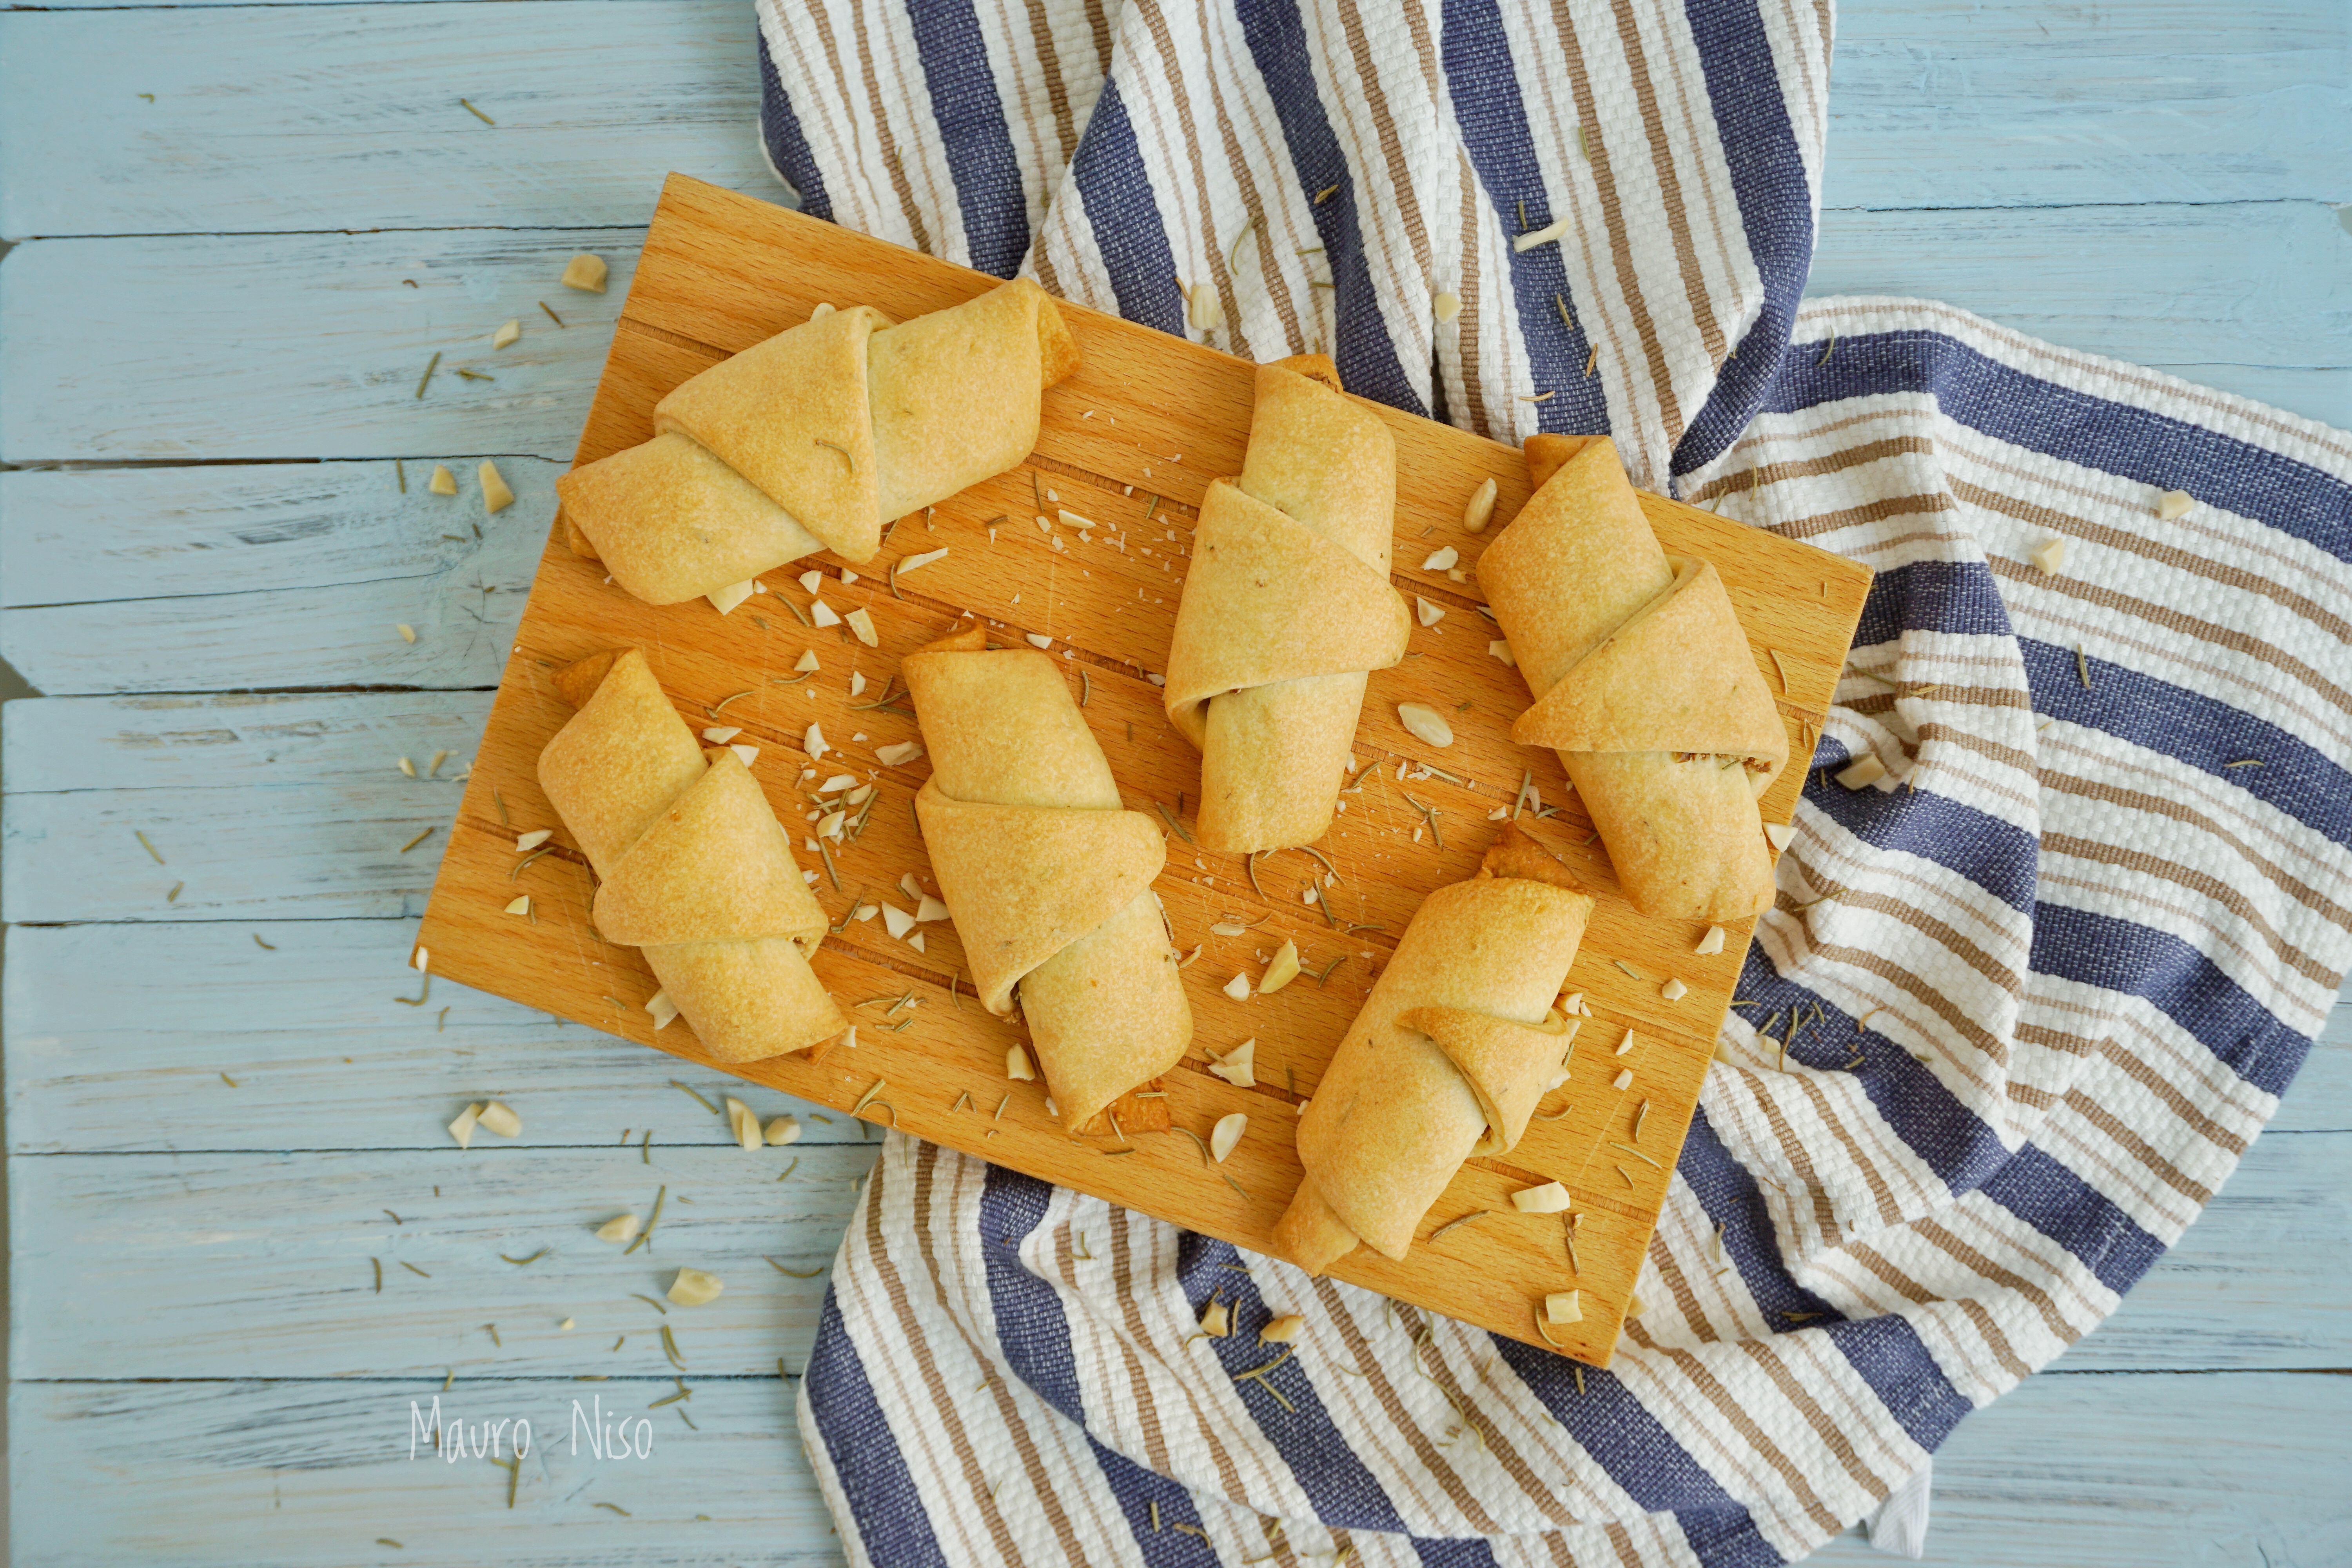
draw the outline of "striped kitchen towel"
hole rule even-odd
[[[801,1396],[803,1441],[856,1563],[1773,1563],[1798,1559],[1918,1479],[1946,1434],[2097,1324],[2210,1198],[2279,1103],[2352,960],[2352,438],[2307,421],[1912,300],[1801,300],[1818,204],[1831,36],[1829,0],[761,0],[767,148],[810,212],[1256,359],[1328,351],[1352,389],[1512,441],[1538,429],[1612,432],[1638,482],[1869,563],[1879,575],[1765,917],[1685,1150],[1613,1372],[1603,1374],[940,1149],[890,1138],[842,1249]],[[1296,1355],[1250,1381],[1265,1315],[1306,1317]],[[1198,1308],[1215,1290],[1242,1304],[1234,1339],[1194,1339]],[[1885,776],[1849,789],[1832,775],[1866,757]]]

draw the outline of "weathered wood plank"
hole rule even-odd
[[[640,223],[661,174],[675,168],[754,195],[780,192],[751,134],[759,105],[751,11],[720,0],[550,0],[530,11],[497,5],[278,6],[163,13],[74,9],[0,16],[0,233],[16,236]],[[1832,80],[1825,203],[1833,209],[2347,198],[2344,170],[2330,152],[2350,138],[2341,10],[2304,0],[2239,5],[2196,0],[2117,10],[1940,1],[1924,5],[1843,7]],[[465,94],[499,122],[484,127],[456,103]],[[2199,38],[2196,70],[2180,68],[2182,37]],[[364,57],[363,73],[322,68],[322,62]],[[466,67],[528,59],[530,72]]]
[[[34,241],[11,252],[0,272],[0,453],[6,462],[419,457],[444,452],[527,454],[568,462],[643,238],[640,228],[575,228]],[[612,275],[604,295],[562,289],[557,279],[568,258],[585,249],[606,258]],[[509,318],[523,321],[521,341],[493,352],[490,334]],[[415,392],[434,353],[443,356],[422,398]],[[544,300],[567,323],[560,330],[539,310]],[[460,369],[496,378],[467,381]]]
[[[0,456],[16,462],[389,457],[488,449],[569,460],[642,231],[594,229],[34,241],[11,254],[0,275]],[[1946,300],[2072,346],[2158,363],[2235,363],[2336,370],[2352,334],[2352,269],[2340,265],[2350,237],[2317,203],[1826,214],[1812,292],[1891,291]],[[614,291],[599,298],[554,289],[562,259],[577,248],[597,249],[614,263]],[[494,355],[488,333],[508,317],[530,318],[551,293],[569,294],[571,331],[527,325],[522,342]],[[425,399],[413,397],[417,376],[436,349],[446,357]],[[2247,287],[2250,256],[2263,257],[2264,288]],[[495,384],[457,381],[458,365],[499,376]]]
[[[446,459],[463,487],[456,498],[427,493],[434,460],[0,473],[0,655],[47,694],[349,685],[478,688],[496,683],[555,509],[553,483],[562,466],[531,457],[499,460],[517,502],[493,517],[483,513],[472,456]],[[413,646],[396,634],[401,622],[418,632]]]
[[[420,913],[462,786],[449,777],[471,757],[488,704],[487,693],[422,693],[47,700],[10,704],[3,745],[10,791],[0,806],[0,913],[13,921],[377,917]],[[404,754],[425,774],[435,751],[451,752],[439,778],[405,778],[396,765]],[[435,835],[404,854],[400,847],[428,827]],[[143,831],[162,864],[139,842]]]
[[[425,1008],[400,1005],[421,989],[407,962],[416,921],[390,920],[26,926],[8,933],[9,962],[0,975],[6,1036],[7,1127],[11,1153],[325,1148],[448,1150],[446,1123],[466,1101],[492,1094],[521,1096],[531,1105],[519,1145],[609,1147],[625,1127],[659,1147],[724,1144],[725,1126],[670,1083],[688,1080],[709,1101],[735,1093],[767,1116],[798,1113],[807,1143],[861,1142],[873,1134],[835,1113],[719,1075],[689,1072],[667,1056],[455,984],[437,984]]]
[[[772,1373],[781,1354],[797,1370],[813,1334],[825,1279],[779,1273],[828,1269],[877,1141],[745,1151],[728,1145],[613,1147],[619,1105],[596,1123],[604,1149],[520,1149],[485,1131],[465,1151],[447,1140],[435,1152],[319,1149],[289,1152],[16,1157],[9,1167],[14,1378],[440,1375],[667,1375],[660,1328],[669,1326],[690,1373],[709,1376]],[[660,1312],[631,1293],[661,1298],[684,1263],[719,1274],[728,1289],[713,1303]],[[660,1190],[667,1192],[651,1242],[632,1253],[593,1237],[593,1227],[625,1211],[646,1220]],[[527,1131],[546,1117],[527,1083],[503,1072]],[[462,1100],[417,1091],[404,1097],[419,1115],[454,1115]],[[339,1121],[333,1102],[319,1106],[318,1132],[333,1136]],[[206,1099],[215,1118],[234,1118],[226,1089]],[[746,1099],[773,1110],[780,1097],[755,1089]]]
[[[752,8],[725,0],[552,0],[528,7],[494,4],[257,6],[228,10],[20,13],[0,17],[0,232],[11,237],[393,227],[572,227],[644,223],[663,174],[674,168],[766,197],[782,194],[756,138],[760,89]],[[463,96],[498,122],[486,126],[458,102]]]
[[[641,1409],[676,1389],[667,1380],[460,1382],[445,1394],[437,1373],[429,1378],[375,1382],[17,1384],[9,1391],[12,1478],[18,1503],[10,1525],[16,1568],[292,1568],[382,1563],[455,1568],[717,1568],[751,1562],[810,1568],[840,1563],[841,1552],[802,1454],[793,1404],[799,1385],[770,1378],[694,1382],[692,1431],[674,1408]],[[444,1462],[422,1441],[409,1458],[412,1399],[428,1420],[437,1395],[444,1421],[530,1420],[534,1451],[521,1462],[509,1510],[507,1471],[483,1458]],[[585,1437],[589,1420],[617,1406],[653,1421],[650,1458],[597,1458]],[[585,1416],[576,1454],[566,1436],[575,1396]]]
[[[772,1365],[782,1322],[797,1366],[820,1284],[789,1279],[761,1258],[807,1270],[829,1261],[873,1145],[818,1141],[749,1153],[720,1141],[715,1121],[649,1070],[600,1105],[541,1088],[530,1056],[503,1050],[478,1063],[455,1094],[440,1082],[403,1086],[355,1066],[349,1092],[315,1100],[293,1152],[16,1156],[10,1165],[16,1376],[316,1376],[400,1373],[453,1364],[486,1374],[602,1373],[614,1335],[653,1331],[655,1314],[628,1293],[661,1294],[677,1263],[710,1268],[729,1282],[719,1303],[669,1319],[698,1371],[740,1373]],[[2343,1195],[2352,1133],[2265,1137],[2189,1232],[2105,1326],[2062,1359],[2063,1370],[2325,1369],[2351,1363],[2352,1208]],[[189,1102],[174,1118],[241,1141],[243,1093],[189,1072],[184,1084],[154,1082],[155,1097]],[[473,1095],[499,1095],[523,1117],[530,1152],[485,1133],[462,1152],[438,1128]],[[669,1190],[656,1248],[624,1258],[587,1229],[625,1208],[646,1215],[658,1183]],[[364,1131],[370,1094],[392,1099],[403,1148],[341,1149]],[[618,1145],[616,1131],[651,1119],[692,1142]],[[792,1103],[762,1088],[735,1086],[762,1116]],[[499,1261],[544,1247],[550,1255],[527,1267]],[[493,1346],[482,1322],[498,1321],[503,1346]],[[840,1140],[846,1123],[809,1128]],[[370,1258],[387,1270],[378,1294]],[[439,1146],[413,1147],[428,1127]],[[711,1074],[692,1075],[715,1100]]]
[[[1992,1408],[1968,1417],[1937,1458],[1928,1560],[1982,1568],[2148,1568],[2154,1564],[2320,1563],[2352,1560],[2352,1491],[2344,1487],[2342,1431],[2352,1412],[2352,1378],[2311,1374],[2209,1373],[2141,1377],[2048,1375],[2030,1380]],[[1834,1542],[1811,1561],[1859,1568],[1894,1562],[1852,1535]]]
[[[1824,211],[1808,295],[1901,294],[1957,305],[2052,342],[2147,364],[2228,363],[2300,367],[2341,367],[2352,340],[2352,240],[2330,207],[2321,203],[2161,205],[2042,210]]]
[[[391,1000],[418,994],[413,971],[404,968],[414,921],[204,921],[18,928],[10,933],[5,985],[9,1151],[17,1153],[345,1147],[437,1150],[446,1145],[440,1101],[488,1091],[487,1071],[544,1108],[527,1123],[524,1142],[541,1145],[602,1145],[623,1125],[652,1130],[658,1145],[717,1141],[721,1134],[707,1113],[667,1085],[680,1065],[641,1047],[455,984],[436,983],[429,1007],[419,1011]],[[2289,1094],[2267,1139],[2312,1131],[2352,1131],[2352,1006],[2338,1005],[2326,1037]],[[856,1139],[849,1127],[806,1121],[810,1140]],[[716,1074],[688,1078],[708,1096],[740,1081]],[[335,1137],[320,1137],[320,1107],[334,1107]],[[224,1070],[239,1082],[233,1097],[216,1079]],[[159,1099],[159,1084],[185,1091]]]
[[[1826,206],[1872,208],[2352,198],[2340,150],[2352,139],[2352,96],[2345,92],[2347,31],[2344,9],[2323,0],[2256,0],[2244,5],[2169,0],[2122,8],[1927,0],[1919,4],[1848,4],[1838,7],[1824,187]]]
[[[832,1563],[838,1555],[800,1454],[789,1384],[716,1379],[694,1384],[695,1433],[673,1418],[656,1425],[651,1460],[600,1460],[563,1439],[573,1398],[641,1405],[675,1389],[666,1383],[461,1382],[441,1398],[443,1417],[531,1419],[535,1443],[509,1511],[504,1472],[479,1459],[453,1466],[407,1455],[411,1400],[429,1415],[439,1377],[381,1383],[25,1384],[11,1389],[12,1480],[19,1499],[73,1499],[73,1505],[20,1509],[11,1530],[19,1568],[139,1563],[148,1568],[274,1568],[377,1560],[464,1568],[489,1560],[518,1568]],[[2042,1376],[1964,1422],[1937,1460],[1933,1560],[1986,1568],[2142,1568],[2159,1563],[2334,1563],[2352,1553],[2352,1515],[2334,1434],[2352,1419],[2352,1379],[2315,1374],[2210,1373],[2173,1377]],[[1834,1542],[1815,1561],[1861,1565],[1886,1561],[1853,1536]],[[630,1510],[627,1519],[594,1506],[602,1500]]]

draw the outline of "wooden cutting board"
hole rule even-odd
[[[1589,883],[1600,903],[1569,983],[1589,1004],[1569,1082],[1508,1159],[1471,1161],[1423,1222],[1423,1237],[1476,1209],[1498,1211],[1390,1261],[1360,1247],[1335,1273],[1408,1302],[1537,1343],[1533,1308],[1547,1292],[1581,1287],[1585,1317],[1555,1339],[1580,1360],[1607,1365],[1748,942],[1744,921],[1715,956],[1696,955],[1703,923],[1644,919],[1627,906],[1554,755],[1512,745],[1507,731],[1528,699],[1517,673],[1489,656],[1475,569],[1479,551],[1528,495],[1517,450],[1375,404],[1398,442],[1397,584],[1444,609],[1399,667],[1372,676],[1355,752],[1370,768],[1320,848],[1339,875],[1317,904],[1302,895],[1321,867],[1296,851],[1247,866],[1188,840],[1199,760],[1166,721],[1150,673],[1164,668],[1196,507],[1210,479],[1240,471],[1253,403],[1248,363],[1107,315],[1065,305],[1085,363],[1045,398],[1044,430],[1031,463],[897,524],[853,585],[829,555],[767,573],[761,593],[723,618],[704,600],[657,609],[629,597],[567,546],[560,520],[545,552],[419,934],[435,973],[813,1100],[847,1110],[882,1085],[863,1116],[1257,1250],[1296,1188],[1295,1116],[1424,894],[1472,875],[1528,770],[1550,816],[1521,822]],[[1022,1035],[973,1003],[952,926],[921,925],[924,951],[847,915],[860,896],[913,910],[902,877],[935,890],[910,806],[929,763],[882,767],[875,749],[919,737],[913,717],[876,707],[905,654],[943,634],[968,609],[1008,643],[1047,636],[1133,807],[1179,823],[1158,888],[1181,950],[1196,1031],[1191,1056],[1165,1079],[1173,1121],[1203,1136],[1227,1112],[1247,1112],[1247,1134],[1221,1168],[1178,1131],[1075,1140],[1046,1112],[1045,1085],[1005,1080],[1005,1047]],[[589,927],[592,878],[535,782],[536,754],[572,711],[553,693],[551,672],[590,651],[642,647],[663,686],[698,731],[716,707],[761,752],[753,771],[801,847],[813,788],[838,772],[877,782],[878,800],[856,842],[801,859],[836,924],[814,967],[858,1023],[856,1047],[724,1068],[705,1057],[683,1020],[656,1033],[643,1005],[656,985],[636,950],[604,943]],[[996,279],[675,174],[656,210],[577,456],[584,463],[647,438],[655,401],[686,377],[807,317],[819,302],[871,304],[900,321],[975,296]],[[1665,548],[1716,563],[1801,756],[1809,755],[1871,580],[1865,567],[1664,499],[1642,497]],[[1560,1217],[1513,1212],[1508,1193],[1550,1178],[1566,1183],[1580,1214],[1572,1268]],[[812,568],[835,610],[870,609],[880,647],[803,624]],[[1277,993],[1234,1002],[1222,989],[1238,973],[1255,981],[1286,936],[1311,973]],[[1258,1084],[1244,1090],[1205,1073],[1207,1060],[1255,1037]],[[1457,738],[1433,750],[1398,722],[1403,700],[1447,712]],[[1501,491],[1494,526],[1476,536],[1461,527],[1465,500],[1490,476]],[[1804,774],[1788,769],[1763,802],[1766,821],[1787,821]],[[1449,544],[1471,570],[1466,585],[1419,563]],[[554,828],[553,851],[521,865],[517,833]],[[835,747],[809,777],[802,739],[814,721]],[[944,547],[948,555],[890,584],[894,562]],[[797,685],[778,683],[810,649],[823,670]],[[1037,525],[1066,510],[1094,526]],[[532,919],[502,912],[528,892]]]

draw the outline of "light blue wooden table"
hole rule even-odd
[[[701,1563],[838,1560],[795,1438],[792,1400],[822,1286],[777,1272],[827,1261],[871,1151],[844,1124],[813,1122],[796,1170],[736,1151],[655,1055],[451,986],[420,1007],[404,958],[438,846],[398,847],[447,820],[581,421],[659,176],[672,168],[774,196],[756,149],[753,26],[744,0],[561,0],[110,9],[0,12],[0,233],[20,242],[0,275],[0,651],[47,697],[5,709],[5,999],[14,1561],[23,1564]],[[2145,0],[2130,6],[1893,0],[1844,9],[1816,292],[1910,292],[2352,426],[2352,123],[2345,0]],[[2101,1331],[1957,1436],[1939,1460],[1933,1561],[1979,1565],[2352,1563],[2352,1015],[2331,1036],[2211,1212]],[[653,1458],[596,1460],[562,1439],[574,1398],[634,1411],[675,1390],[646,1294],[688,1258],[723,1274],[727,1295],[676,1327],[692,1400],[656,1410]],[[519,1471],[409,1458],[410,1403],[440,1394],[446,1415],[531,1420],[539,1445]],[[520,498],[481,537],[422,488],[431,463],[495,457]],[[584,1226],[652,1195],[668,1188],[659,1255],[616,1258]],[[523,1114],[525,1136],[458,1152],[441,1127],[467,1099],[496,1094]],[[613,258],[615,288],[601,299],[556,287],[562,259],[583,248]],[[514,316],[527,335],[494,354],[488,334]],[[396,770],[448,751],[439,779]]]

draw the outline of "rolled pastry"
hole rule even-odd
[[[1016,985],[1040,1064],[1066,1129],[1081,1131],[1107,1106],[1181,1060],[1192,1034],[1192,1019],[1152,883],[1165,860],[1165,840],[1151,817],[1124,808],[1110,771],[1054,661],[1032,648],[989,650],[978,627],[912,653],[901,664],[934,770],[915,801],[925,845],[971,971],[975,994],[992,1015],[1009,1016]],[[1165,1120],[1141,1117],[1122,1123],[1130,1129]]]
[[[1474,879],[1437,889],[1424,900],[1339,1047],[1300,1119],[1297,1142],[1305,1178],[1274,1231],[1275,1249],[1310,1273],[1319,1273],[1361,1243],[1395,1260],[1403,1258],[1421,1220],[1468,1156],[1507,1152],[1519,1142],[1541,1097],[1560,1079],[1576,1026],[1553,1009],[1594,904],[1565,867],[1507,821]]]
[[[1732,921],[1769,906],[1773,873],[1756,802],[1788,760],[1789,735],[1714,565],[1666,554],[1650,528],[1610,439],[1597,438],[1563,460],[1560,437],[1535,437],[1527,445],[1537,492],[1483,552],[1477,575],[1535,703],[1512,726],[1515,742],[1556,750],[1602,839],[1625,896],[1644,915]]]
[[[717,593],[799,556],[827,549],[856,564],[876,554],[884,523],[1019,465],[1036,445],[1042,391],[1076,370],[1078,352],[1054,302],[1034,281],[1017,279],[961,304],[897,325],[870,306],[824,311],[686,380],[657,403],[652,440],[574,469],[557,481],[576,548],[601,560],[622,588],[657,605]]]
[[[537,767],[542,788],[601,881],[592,911],[595,930],[608,941],[641,948],[667,997],[711,1056],[724,1062],[750,1061],[814,1047],[842,1033],[850,1024],[810,967],[809,958],[827,932],[827,921],[797,867],[785,832],[740,756],[723,746],[706,753],[656,683],[641,651],[633,648],[594,655],[557,672],[557,689],[578,710],[542,749]]]
[[[1198,840],[1219,852],[1248,852],[1312,843],[1328,829],[1370,670],[1394,666],[1404,655],[1412,624],[1404,601],[1388,582],[1395,484],[1393,437],[1378,416],[1342,396],[1328,358],[1303,356],[1258,368],[1251,436],[1240,480],[1213,481],[1202,502],[1172,643],[1163,701],[1172,722],[1203,753]]]

